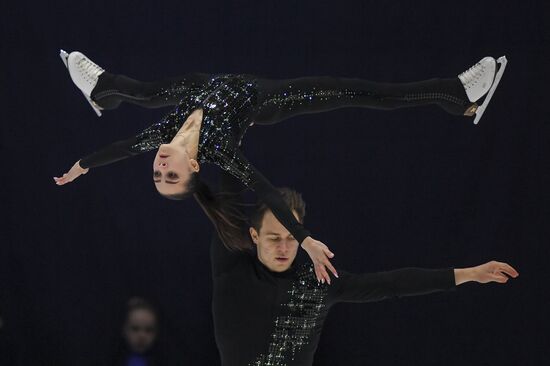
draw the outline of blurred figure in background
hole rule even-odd
[[[158,366],[162,365],[161,360],[156,349],[158,330],[158,314],[154,306],[145,299],[138,297],[133,297],[128,301],[125,318],[122,330],[123,346],[119,348],[113,364],[113,366]]]

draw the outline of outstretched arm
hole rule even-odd
[[[132,137],[128,139],[119,141],[105,147],[79,160],[72,166],[70,170],[61,177],[53,177],[57,185],[63,185],[71,182],[83,174],[87,173],[89,169],[112,163],[141,153],[141,151],[136,151],[131,148],[139,141],[137,137]]]
[[[178,131],[187,115],[187,105],[184,103],[179,105],[158,122],[147,128],[137,135],[111,144],[77,161],[70,170],[61,177],[54,178],[56,184],[61,185],[71,182],[83,174],[87,173],[88,169],[110,164],[142,153],[156,149],[163,143],[168,143]]]
[[[494,261],[475,267],[460,269],[430,269],[408,268],[385,272],[366,274],[358,274],[342,273],[341,278],[335,281],[335,285],[330,288],[334,302],[371,302],[384,300],[390,298],[419,295],[452,289],[461,284],[471,281],[482,283],[493,282],[505,283],[508,279],[507,275],[514,278],[519,275],[515,269],[505,263]]]

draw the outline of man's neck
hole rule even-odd
[[[256,257],[259,263],[270,272],[277,276],[278,275],[284,276],[285,275],[292,272],[294,268],[296,260],[294,260],[286,270],[282,271],[275,270],[271,268],[266,264],[263,262],[261,258],[257,255]]]

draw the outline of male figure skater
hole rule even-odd
[[[213,302],[213,314],[216,340],[223,366],[311,366],[324,321],[331,306],[338,302],[365,302],[378,301],[394,297],[418,295],[450,289],[469,281],[506,283],[510,278],[518,277],[517,271],[508,264],[494,261],[475,267],[459,269],[431,269],[408,268],[385,272],[361,274],[353,274],[340,271],[337,277],[331,276],[331,284],[317,281],[313,264],[298,265],[294,263],[299,244],[277,219],[266,205],[259,204],[252,216],[249,231],[255,249],[248,252],[227,250],[216,234],[211,241],[211,259],[214,285]],[[289,189],[282,189],[281,193],[298,221],[302,222],[305,214],[305,205],[299,193]],[[227,174],[222,174],[220,191],[232,193],[232,199],[239,201],[240,183]]]

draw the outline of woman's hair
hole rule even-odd
[[[252,242],[247,228],[251,226],[260,231],[263,218],[265,213],[270,208],[264,203],[259,200],[249,221],[247,217],[242,211],[244,204],[236,202],[236,194],[223,192],[217,193],[212,192],[206,183],[199,178],[199,173],[192,173],[185,187],[184,192],[172,195],[165,195],[168,199],[181,200],[193,195],[196,200],[213,224],[220,238],[226,247],[230,250],[247,250],[252,248]],[[300,193],[289,188],[283,187],[278,190],[287,206],[297,214],[299,222],[303,223],[306,205]]]
[[[181,192],[173,194],[161,194],[166,198],[173,200],[183,200],[189,197],[195,193],[199,188],[199,187],[202,182],[197,172],[193,172],[184,186]]]
[[[221,240],[228,249],[233,250],[246,250],[252,248],[251,240],[246,230],[249,226],[247,216],[240,211],[243,205],[235,201],[235,194],[225,193],[215,193],[211,191],[208,185],[201,180],[198,173],[194,171],[191,175],[185,186],[184,192],[172,195],[163,195],[167,198],[175,200],[182,200],[192,195],[212,222]]]

